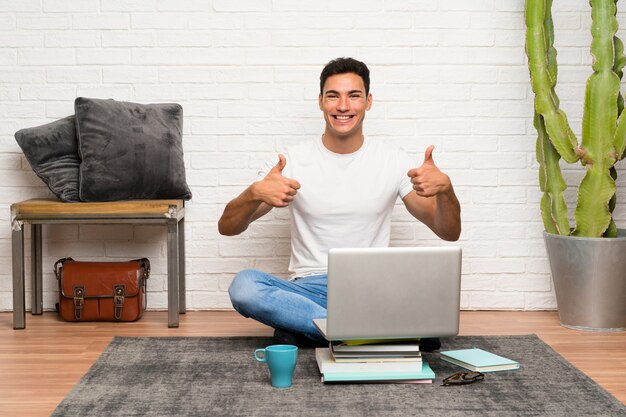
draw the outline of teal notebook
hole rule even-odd
[[[324,373],[322,377],[323,382],[347,382],[351,381],[355,382],[378,381],[399,381],[406,380],[410,381],[423,380],[435,380],[435,374],[427,363],[423,361],[421,371],[409,372],[391,372],[387,373],[379,372],[350,372]]]
[[[478,348],[467,349],[448,351],[444,351],[440,353],[442,359],[449,362],[470,370],[480,372],[491,372],[518,369],[521,365],[517,362],[509,359],[492,353]]]

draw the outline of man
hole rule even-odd
[[[324,339],[312,323],[312,319],[326,317],[327,254],[331,247],[384,247],[389,245],[392,209],[399,195],[410,214],[426,225],[442,239],[454,241],[460,236],[460,207],[449,178],[437,168],[432,158],[433,146],[427,147],[422,165],[416,168],[404,152],[363,136],[364,115],[372,107],[372,96],[369,91],[369,70],[365,64],[351,58],[338,58],[325,65],[320,77],[319,107],[325,119],[325,131],[321,138],[294,146],[284,154],[279,154],[277,164],[269,163],[260,178],[227,205],[219,221],[219,232],[224,235],[237,235],[245,231],[250,223],[263,216],[276,207],[288,207],[292,217],[291,238],[292,253],[289,268],[294,273],[289,281],[250,268],[236,275],[229,289],[232,304],[240,314],[257,320],[276,329],[275,337],[284,342],[306,344],[305,340],[323,343]]]

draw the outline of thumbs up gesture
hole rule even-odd
[[[438,169],[434,161],[432,155],[434,149],[434,145],[431,145],[426,149],[425,154],[424,161],[420,167],[416,168],[410,169],[407,174],[411,179],[414,189],[418,195],[425,197],[433,197],[440,193],[450,191],[451,185],[449,177]]]
[[[265,203],[273,207],[287,207],[294,199],[300,186],[298,181],[283,176],[282,172],[286,165],[286,159],[284,155],[279,154],[279,161],[268,173],[264,179],[254,184],[255,188],[254,190],[257,197]]]

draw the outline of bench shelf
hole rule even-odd
[[[25,280],[24,257],[24,224],[30,224],[32,264],[31,278],[32,284],[32,315],[43,314],[42,265],[42,224],[60,224],[97,223],[104,224],[127,223],[140,224],[153,223],[162,224],[167,227],[168,308],[168,327],[179,327],[179,315],[186,312],[185,285],[185,265],[184,200],[142,200],[88,203],[67,203],[56,200],[40,199],[31,199],[11,205],[13,289],[13,329],[25,329]]]

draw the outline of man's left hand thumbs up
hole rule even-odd
[[[431,145],[426,149],[423,164],[417,168],[410,169],[407,174],[411,179],[414,189],[418,195],[425,197],[433,197],[442,192],[446,192],[450,189],[451,185],[449,177],[438,169],[433,159],[432,154],[434,149],[434,145]]]

